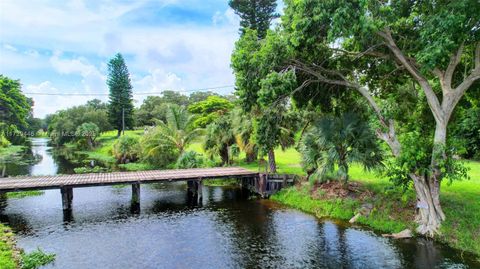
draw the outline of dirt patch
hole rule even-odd
[[[373,196],[373,192],[363,187],[361,183],[355,182],[348,182],[348,184],[344,184],[343,182],[335,181],[328,181],[330,182],[317,183],[311,188],[311,192],[312,198],[326,198],[330,199],[335,198],[350,198],[354,199],[363,200],[367,198]]]

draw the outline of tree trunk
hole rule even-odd
[[[247,163],[251,163],[257,160],[257,151],[255,150],[251,150],[253,151],[246,152],[246,161]]]
[[[222,146],[222,147],[219,152],[222,162],[222,165],[229,164],[229,155],[228,146]]]
[[[276,173],[277,171],[276,163],[275,158],[275,154],[273,149],[272,149],[268,151],[268,155],[269,167],[271,173]]]
[[[349,178],[348,174],[349,170],[349,169],[348,165],[346,161],[341,161],[339,164],[340,179],[345,186],[347,185]]]
[[[442,210],[439,202],[439,186],[435,186],[436,184],[432,177],[428,177],[412,174],[410,176],[413,180],[417,198],[417,213],[416,220],[420,226],[417,228],[417,232],[423,235],[432,236],[437,233],[441,223],[445,218],[444,214]],[[438,201],[437,203],[433,201]]]
[[[431,175],[427,176],[416,175],[414,174],[410,175],[414,182],[417,198],[417,208],[418,210],[416,219],[419,224],[417,231],[421,234],[431,236],[435,235],[440,227],[441,222],[445,220],[445,215],[441,207],[440,198],[440,188],[442,176],[441,168],[437,165],[440,158],[445,158],[446,128],[446,122],[437,122],[435,130],[431,165],[432,171]]]

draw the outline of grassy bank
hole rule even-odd
[[[16,248],[15,244],[14,235],[10,229],[10,228],[0,223],[0,268],[5,269],[14,269],[19,267],[20,263],[20,252]]]
[[[356,222],[370,227],[378,231],[391,233],[400,231],[406,228],[414,229],[416,225],[414,219],[415,193],[411,190],[404,191],[400,188],[395,188],[383,175],[373,172],[365,172],[359,165],[353,165],[350,171],[353,184],[357,184],[359,193],[350,197],[330,197],[321,189],[314,188],[308,183],[286,189],[272,196],[271,199],[315,215],[320,218],[336,218],[344,220],[349,220],[363,204],[368,203],[373,204],[374,208],[369,217],[360,217]],[[442,182],[441,199],[447,219],[441,227],[441,234],[437,239],[459,249],[471,252],[480,255],[480,162],[467,161],[466,165],[470,168],[469,175],[471,180],[458,181],[451,184],[447,182]],[[299,166],[300,156],[293,148],[283,152],[279,150],[276,153],[280,173],[304,174]],[[243,167],[258,171],[263,169],[257,163],[249,164],[239,163]]]

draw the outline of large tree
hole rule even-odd
[[[4,123],[10,125],[15,125],[20,129],[25,128],[27,124],[26,120],[31,110],[31,105],[28,99],[21,91],[21,85],[19,80],[14,80],[0,74],[0,120]]]
[[[264,38],[270,26],[271,21],[279,16],[275,11],[277,5],[276,0],[230,0],[229,3],[230,7],[234,10],[236,14],[240,16],[240,31],[243,35],[246,29],[252,29],[256,30],[259,38]]]
[[[205,128],[206,126],[214,121],[222,115],[226,113],[234,107],[233,103],[226,99],[218,96],[213,95],[202,101],[195,103],[191,104],[188,108],[189,112],[190,112],[196,115],[194,123],[195,127]]]
[[[476,0],[449,1],[302,1],[286,1],[287,6],[283,19],[283,33],[287,36],[294,54],[292,64],[298,79],[299,87],[292,93],[306,100],[315,98],[316,93],[338,91],[355,93],[367,102],[377,119],[377,136],[389,146],[395,161],[396,171],[412,181],[417,195],[419,234],[435,235],[445,217],[440,202],[440,185],[445,177],[456,178],[461,172],[454,163],[447,139],[447,127],[451,116],[457,104],[467,90],[477,87],[480,76],[480,6]],[[404,109],[400,116],[392,112]],[[408,101],[407,95],[413,98],[413,102]]]
[[[284,76],[291,77],[291,73],[279,75],[273,74],[269,76],[272,71],[281,71],[286,62],[289,52],[286,48],[288,43],[283,37],[275,32],[269,31],[264,40],[258,40],[256,30],[247,29],[242,37],[236,42],[234,51],[232,55],[232,67],[235,73],[236,79],[236,88],[235,94],[239,97],[239,101],[244,111],[250,113],[256,122],[255,139],[261,152],[268,155],[270,172],[276,173],[275,151],[276,146],[282,146],[291,145],[291,143],[284,143],[289,136],[282,124],[285,123],[285,113],[289,111],[289,106],[288,102],[275,102],[276,96],[272,95],[273,92],[282,91],[286,91],[294,85],[288,82],[288,78],[285,82]]]
[[[111,59],[108,64],[108,75],[107,84],[110,90],[109,99],[108,115],[111,124],[118,132],[118,137],[121,134],[123,127],[128,128],[133,127],[133,110],[132,87],[129,73],[123,57],[120,53],[117,53],[114,58]]]

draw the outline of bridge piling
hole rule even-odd
[[[187,181],[187,192],[188,196],[197,200],[198,204],[200,204],[202,200],[202,192],[203,184],[200,178],[197,180],[191,180]]]
[[[70,187],[61,187],[60,190],[61,190],[62,200],[62,207],[64,211],[68,211],[72,210],[73,191],[74,190]]]
[[[140,202],[140,184],[138,183],[133,183],[132,186],[132,195],[131,202],[132,208],[139,208]]]

